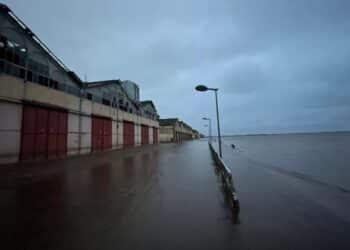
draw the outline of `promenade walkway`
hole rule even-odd
[[[120,151],[113,151],[55,161],[19,165],[14,167],[1,166],[0,171],[0,212],[2,249],[85,249],[107,250],[112,249],[165,249],[243,249],[241,234],[238,230],[239,225],[233,225],[220,188],[220,184],[214,170],[207,142],[203,141],[194,141],[180,144],[153,145]]]

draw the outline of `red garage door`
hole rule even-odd
[[[135,143],[135,141],[134,124],[131,122],[124,121],[123,124],[123,141],[124,147],[133,147]]]
[[[141,128],[141,144],[149,144],[149,127],[144,125],[142,125]]]
[[[99,151],[107,149],[110,149],[112,146],[112,121],[108,119],[99,117],[92,117],[92,151]]]
[[[153,130],[153,142],[154,144],[158,143],[158,129],[154,127]]]
[[[45,108],[30,106],[23,106],[22,132],[21,151],[20,156],[21,160],[44,159],[57,157],[66,155],[67,141],[67,113],[65,112]]]

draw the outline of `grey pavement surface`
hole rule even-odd
[[[181,144],[153,145],[140,148],[100,153],[90,156],[76,157],[68,159],[0,168],[0,203],[1,239],[2,249],[259,249],[350,249],[350,202],[349,193],[344,192],[277,171],[251,159],[239,151],[235,151],[227,146],[223,147],[225,160],[232,170],[241,208],[238,225],[233,223],[216,174],[206,141],[195,141]]]
[[[47,162],[26,164],[15,166],[1,166],[0,171],[0,201],[1,241],[2,249],[165,249],[239,249],[243,247],[242,236],[237,225],[233,224],[218,181],[206,141],[196,141],[179,144],[153,145],[140,148],[100,153],[90,156],[85,156]]]

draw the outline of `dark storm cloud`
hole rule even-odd
[[[195,1],[68,1],[5,1],[9,6],[32,28],[65,63],[82,77],[86,74],[89,80],[117,78],[134,80],[140,84],[143,99],[153,99],[162,117],[177,116],[204,132],[201,116],[215,117],[213,93],[197,93],[192,90],[196,83],[207,83],[220,88],[220,100],[223,129],[225,133],[284,132],[350,129],[350,46],[350,1],[308,0],[289,1],[285,0]]]

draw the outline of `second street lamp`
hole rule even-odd
[[[206,117],[201,118],[204,120],[207,120],[209,123],[209,131],[208,135],[209,139],[209,143],[211,143],[212,139],[212,135],[211,124],[211,119]]]
[[[198,85],[194,88],[198,91],[203,92],[210,90],[215,92],[216,107],[217,125],[218,135],[219,153],[220,157],[222,157],[221,139],[220,126],[219,117],[218,100],[217,94],[218,90],[218,88],[210,88],[204,85]]]

